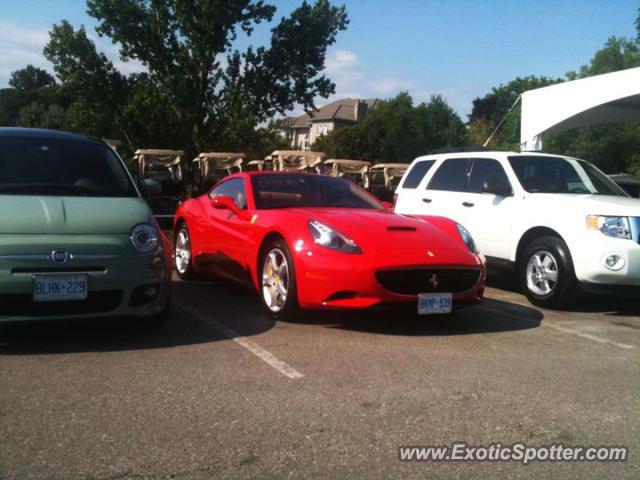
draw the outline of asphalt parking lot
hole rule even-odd
[[[296,323],[273,322],[263,312],[255,295],[223,284],[174,282],[174,304],[171,322],[159,331],[147,331],[125,321],[0,327],[0,479],[294,478],[631,478],[640,468],[640,311],[638,302],[587,298],[572,312],[545,311],[532,307],[521,295],[510,290],[510,279],[495,277],[484,304],[444,317],[419,317],[401,310],[369,314],[310,314]],[[532,445],[626,445],[631,451],[627,463],[467,463],[399,462],[399,445],[445,445],[456,441],[479,444],[523,442]]]

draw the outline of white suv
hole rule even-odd
[[[517,273],[522,290],[534,304],[545,307],[558,307],[570,304],[580,289],[587,291],[619,291],[640,296],[640,200],[631,198],[602,172],[586,161],[548,154],[482,151],[421,156],[413,161],[396,191],[395,211],[402,214],[417,215],[438,215],[452,218],[470,231],[481,253],[492,263],[513,267]]]

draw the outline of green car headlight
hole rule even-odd
[[[132,230],[130,236],[130,240],[134,248],[141,254],[149,254],[155,251],[159,245],[159,235],[157,229],[153,226],[149,224],[137,224]]]

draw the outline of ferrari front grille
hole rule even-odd
[[[404,295],[416,295],[422,293],[461,293],[472,289],[480,279],[481,272],[477,269],[467,269],[426,268],[422,269],[407,269],[383,270],[376,272],[376,279],[383,288],[394,293]]]

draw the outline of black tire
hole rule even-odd
[[[297,286],[294,262],[288,246],[284,240],[278,239],[267,245],[262,254],[259,261],[259,275],[258,279],[260,299],[268,313],[274,318],[281,320],[288,321],[295,320],[300,315],[300,308],[298,303]],[[265,266],[268,256],[274,252],[278,252],[275,257],[279,258],[281,253],[287,264],[287,280],[282,282],[286,289],[286,298],[282,306],[271,306],[267,300],[268,295],[264,290],[269,288],[267,284],[269,281],[265,275]]]
[[[174,240],[174,266],[179,278],[186,281],[195,280],[196,278],[193,265],[193,259],[190,236],[188,228],[185,222],[183,220],[178,226],[175,231]],[[188,242],[187,248],[189,257],[185,265],[181,265],[178,256],[178,245],[181,240],[180,237],[181,233],[185,235]]]
[[[576,300],[579,290],[571,255],[566,244],[561,238],[553,236],[543,236],[534,239],[525,246],[518,263],[518,276],[521,289],[532,304],[545,308],[558,308],[570,306]]]

